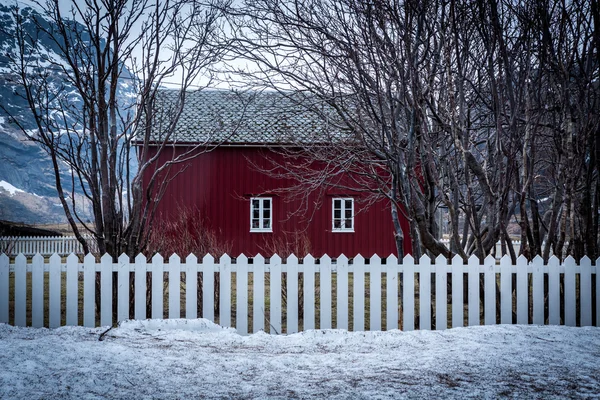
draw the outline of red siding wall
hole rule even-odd
[[[170,184],[159,205],[157,219],[171,218],[183,208],[199,210],[207,228],[212,230],[220,243],[228,243],[233,257],[243,253],[252,257],[258,253],[269,256],[272,248],[281,247],[282,242],[294,240],[295,232],[309,241],[311,254],[317,257],[327,254],[335,258],[343,253],[348,256],[362,255],[368,257],[374,254],[385,256],[396,253],[390,209],[385,202],[379,202],[365,210],[357,197],[355,201],[355,233],[332,232],[332,198],[341,196],[333,191],[327,195],[320,207],[316,209],[310,222],[304,217],[289,215],[299,207],[299,201],[288,201],[285,196],[275,194],[274,189],[289,186],[290,182],[268,176],[252,167],[251,163],[268,166],[265,155],[276,158],[281,156],[261,147],[221,147],[213,151],[200,155],[190,162],[183,173],[178,174]],[[273,197],[273,233],[250,233],[250,197],[257,195]],[[164,162],[172,157],[171,150],[165,149],[159,162]],[[410,241],[405,239],[404,252],[410,253]],[[402,221],[404,232],[408,233],[408,221]],[[313,196],[310,203],[314,204],[318,200]]]

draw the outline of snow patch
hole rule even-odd
[[[24,190],[19,189],[14,186],[11,184],[3,180],[0,180],[0,188],[5,189],[3,190],[8,191],[11,196],[13,196],[17,193],[19,192],[23,192],[24,194]]]

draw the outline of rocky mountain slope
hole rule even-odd
[[[34,128],[35,124],[24,99],[17,95],[14,85],[11,81],[10,61],[5,55],[16,46],[13,35],[15,23],[12,8],[15,3],[5,0],[0,0],[0,106],[0,169],[0,219],[28,223],[58,223],[66,221],[62,208],[56,194],[54,174],[50,157],[40,146],[30,140],[12,120],[16,118],[28,129]],[[37,35],[35,22],[51,25],[34,7],[30,7],[27,3],[18,2],[21,12],[26,18],[26,27],[30,35]],[[39,53],[56,60],[61,59],[56,46],[49,37],[39,36],[39,41],[44,50]],[[127,85],[123,85],[121,95],[125,98],[135,97]],[[66,81],[61,79],[60,74],[57,70],[55,80],[67,85],[63,90],[70,90]],[[68,184],[70,178],[62,181]],[[86,214],[85,205],[81,211]],[[80,192],[75,196],[81,196]]]

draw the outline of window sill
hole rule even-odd
[[[271,233],[274,231],[271,229],[252,229],[251,228],[250,233]]]
[[[355,233],[354,229],[332,229],[331,233]]]

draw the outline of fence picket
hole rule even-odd
[[[600,328],[600,257],[596,258],[595,267],[596,296],[596,326]]]
[[[186,259],[184,268],[185,274],[185,319],[196,319],[198,315],[198,295],[197,297],[198,289],[198,262],[197,257],[193,254],[189,254]]]
[[[135,319],[146,319],[147,315],[146,308],[147,275],[147,268],[146,257],[142,254],[138,254],[135,258],[135,275],[134,280],[135,290]]]
[[[528,312],[529,308],[529,301],[528,286],[529,286],[527,269],[528,263],[526,258],[522,255],[520,255],[517,260],[517,267],[516,276],[517,280],[516,291],[517,319],[517,324],[528,324],[529,318]]]
[[[576,292],[575,294],[576,287],[575,274],[576,262],[572,256],[568,256],[563,263],[565,269],[564,278],[564,312],[565,318],[564,323],[568,326],[576,326]]]
[[[303,330],[315,329],[315,260],[311,255],[307,255],[304,259],[303,267],[304,287],[304,302],[303,309],[304,313],[303,318]]]
[[[533,315],[533,324],[542,325],[544,324],[545,317],[544,302],[544,278],[543,267],[544,265],[543,260],[540,256],[536,256],[532,261],[532,266],[533,270],[532,275],[532,293],[533,301],[532,299]]]
[[[66,326],[78,326],[78,257],[74,254],[70,254],[67,258],[66,294]]]
[[[553,256],[549,259],[548,266],[549,271],[548,276],[548,291],[549,325],[560,325],[560,286],[559,263],[559,259],[555,256]]]
[[[480,325],[480,303],[479,280],[480,275],[479,272],[479,259],[473,254],[468,260],[468,326],[475,326]]]
[[[95,259],[93,255],[90,253],[84,257],[84,287],[83,298],[84,302],[83,307],[83,322],[85,327],[95,327]]]
[[[399,325],[399,317],[398,290],[399,282],[398,278],[399,274],[399,267],[397,258],[392,255],[386,261],[386,330],[398,329]]]
[[[424,330],[431,330],[431,260],[428,255],[424,255],[420,258],[419,271],[419,301],[420,307],[419,311],[420,317],[420,322],[419,329]]]
[[[26,258],[23,254],[19,254],[15,260],[15,313],[14,320],[15,326],[26,326],[26,301],[27,297],[26,276],[26,267],[27,262]]]
[[[354,302],[353,307],[353,331],[365,331],[365,271],[365,259],[359,254],[354,260],[353,265],[354,269],[353,278],[353,298]]]
[[[280,334],[282,331],[282,263],[281,258],[277,255],[273,255],[270,259],[270,310],[269,314],[270,318],[270,332],[273,333],[273,329],[276,334]]]
[[[151,285],[152,297],[151,317],[154,319],[160,319],[164,318],[164,280],[164,258],[159,254],[157,254],[152,257],[152,272],[151,270],[152,281]]]
[[[214,320],[215,300],[215,261],[212,255],[208,254],[203,257],[202,266],[202,317],[210,320]]]
[[[403,275],[403,330],[408,331],[414,330],[414,302],[415,298],[414,291],[414,281],[415,261],[411,255],[406,255],[403,260],[403,264],[404,268]]]
[[[50,257],[49,272],[49,328],[55,328],[61,326],[61,257],[55,253]]]
[[[496,274],[494,269],[495,267],[495,258],[492,256],[487,256],[484,261],[484,325],[491,325],[496,324]]]
[[[381,330],[381,302],[382,297],[381,288],[381,271],[382,273],[381,259],[376,253],[371,257],[370,266],[370,308],[369,313],[370,317],[369,324],[371,331],[377,330]]]
[[[452,327],[464,327],[464,310],[463,287],[463,260],[459,255],[455,255],[452,259],[452,304],[451,308],[452,312]]]
[[[263,256],[257,255],[254,259],[253,286],[253,292],[254,298],[252,303],[253,305],[253,332],[257,332],[265,329],[265,261]]]
[[[463,282],[467,271],[468,325],[481,324],[481,305],[483,299],[483,324],[512,323],[515,309],[517,324],[544,324],[544,309],[547,304],[549,316],[547,323],[590,326],[597,317],[592,315],[598,296],[599,270],[588,257],[582,257],[579,268],[571,256],[562,263],[554,255],[546,268],[541,257],[534,258],[530,264],[521,255],[514,266],[507,255],[502,258],[498,268],[493,257],[487,256],[482,267],[476,257],[471,257],[466,268],[460,257],[454,257],[450,270],[446,258],[440,256],[433,262],[424,255],[416,265],[411,256],[405,257],[401,265],[394,256],[387,257],[385,265],[376,254],[367,262],[360,254],[351,263],[343,254],[334,262],[325,254],[316,265],[313,256],[307,256],[302,265],[294,255],[288,258],[285,273],[279,256],[273,256],[268,266],[262,256],[256,255],[251,265],[245,255],[238,258],[234,269],[228,256],[224,255],[216,265],[210,255],[205,256],[201,265],[194,255],[188,256],[184,266],[177,255],[172,256],[167,265],[158,253],[149,265],[143,255],[137,255],[134,266],[126,255],[121,255],[117,264],[105,254],[98,265],[93,255],[88,254],[81,265],[76,255],[69,255],[66,264],[61,264],[61,258],[57,253],[47,261],[39,254],[28,260],[24,255],[17,256],[13,265],[7,255],[0,255],[0,322],[11,322],[18,326],[42,326],[47,311],[51,328],[61,326],[61,294],[66,291],[66,324],[93,327],[96,323],[95,302],[96,276],[100,276],[100,325],[113,325],[113,305],[116,300],[116,317],[119,321],[129,317],[130,276],[134,273],[135,318],[146,318],[146,281],[148,270],[152,275],[152,318],[178,318],[181,314],[181,271],[185,272],[185,318],[196,318],[198,313],[198,273],[203,273],[203,316],[212,320],[215,308],[214,273],[220,274],[219,321],[223,326],[235,326],[241,334],[265,329],[266,320],[272,333],[297,332],[303,318],[303,329],[312,329],[317,325],[323,329],[335,328],[362,330],[394,329],[401,323],[404,330],[413,330],[418,319],[420,329],[431,329],[433,325],[431,309],[433,298],[431,279],[435,273],[435,329],[464,325]],[[382,272],[386,272],[386,322],[384,327],[382,316]],[[304,315],[299,316],[299,273],[303,274]],[[402,321],[399,320],[398,277],[402,273]],[[163,298],[166,275],[169,279],[168,311],[164,309]],[[44,299],[46,272],[49,276],[49,300],[46,311]],[[419,277],[419,308],[415,309],[415,275]],[[500,309],[496,304],[496,284],[498,271],[500,275]],[[350,308],[349,272],[353,274],[353,302]],[[231,322],[232,295],[236,297],[235,324]],[[79,285],[83,286],[83,310],[79,309]],[[480,298],[480,280],[482,270],[484,274],[484,296]],[[253,297],[249,296],[249,273],[253,274]],[[269,301],[265,303],[265,282],[270,282]],[[282,302],[284,298],[288,314],[282,320]],[[448,322],[447,313],[449,298],[453,316]],[[236,286],[231,288],[232,271],[236,272]],[[315,291],[316,272],[319,272],[319,291]],[[253,305],[251,327],[248,312],[249,304]],[[285,274],[287,285],[283,291],[282,278]],[[452,285],[448,286],[448,273],[453,277]],[[117,283],[117,294],[113,293],[113,283]],[[333,289],[335,268],[337,287]],[[543,288],[548,275],[548,290]],[[335,305],[337,311],[335,320],[332,312]],[[366,290],[367,272],[370,288]]]
[[[0,323],[9,323],[9,275],[10,261],[8,256],[4,253],[0,255]]]
[[[248,265],[248,259],[245,255],[241,255],[237,258],[236,265],[236,313],[235,318],[237,331],[242,335],[248,335],[248,271],[240,266]]]
[[[112,306],[113,302],[112,287],[113,283],[112,262],[112,258],[109,254],[104,254],[101,259],[101,308],[100,312],[101,326],[112,326],[113,322],[112,317]]]
[[[181,318],[181,294],[180,290],[181,286],[181,260],[178,254],[173,254],[169,259],[169,269],[168,274],[169,283],[168,314],[169,318]]]
[[[219,324],[225,327],[231,327],[231,296],[230,298],[231,290],[231,258],[227,255],[222,255],[219,261],[219,267],[220,271],[219,276],[219,282],[220,286],[219,291]]]
[[[117,322],[125,320],[129,318],[129,270],[129,265],[130,261],[128,256],[124,254],[121,254],[118,259],[118,267],[117,276],[118,280],[117,309],[118,309],[117,316]]]
[[[320,278],[320,329],[332,329],[332,261],[330,257],[325,255],[321,259],[321,267],[319,276]]]
[[[436,319],[436,330],[444,330],[448,328],[447,313],[447,298],[448,294],[447,285],[447,278],[448,274],[447,267],[447,259],[441,254],[436,258],[435,265],[435,276],[436,288],[435,299],[436,307],[435,305]]]
[[[349,305],[348,268],[348,258],[342,254],[337,260],[337,303],[336,326],[337,329],[349,329]]]
[[[512,324],[512,281],[511,260],[508,255],[504,255],[500,261],[500,286],[501,308],[501,324]]]
[[[592,326],[592,286],[591,265],[591,261],[589,257],[585,256],[580,261],[580,266],[581,270],[580,277],[580,326]]]
[[[287,315],[286,325],[288,334],[298,332],[298,300],[299,296],[298,267],[298,258],[292,254],[287,258],[287,291],[286,295]]]
[[[32,262],[31,287],[32,289],[31,297],[32,319],[32,327],[37,327],[35,328],[43,327],[44,321],[44,258],[38,253],[33,257]]]

